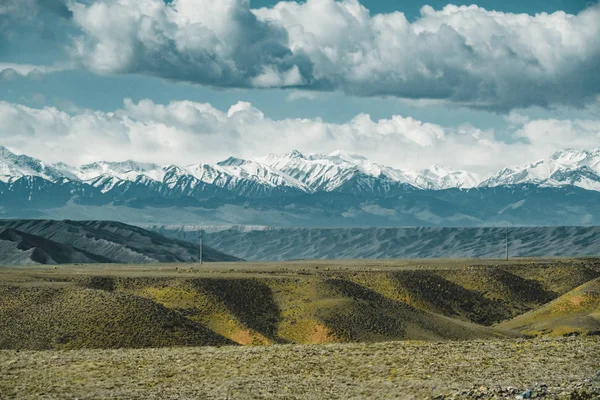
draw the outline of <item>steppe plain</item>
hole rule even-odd
[[[132,265],[83,265],[0,268],[0,397],[5,398],[409,398],[537,398],[600,399],[600,259],[579,259],[326,261],[305,261],[278,263],[236,263]]]

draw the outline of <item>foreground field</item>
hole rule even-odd
[[[165,264],[149,266],[112,265],[0,268],[0,399],[200,398],[235,399],[258,398],[399,398],[403,399],[446,398],[552,398],[578,400],[600,398],[600,261],[596,259],[528,259],[505,262],[490,260],[317,261],[277,263]]]
[[[405,399],[448,398],[514,398],[519,395],[525,398],[600,399],[600,338],[525,339],[447,342],[401,342],[318,345],[283,345],[252,347],[215,347],[24,352],[0,351],[0,395],[6,398],[37,399],[61,399],[68,398],[91,399],[121,398],[170,399],[239,399],[262,398],[310,399],[397,398]]]

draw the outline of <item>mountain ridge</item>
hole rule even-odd
[[[199,261],[199,247],[195,244],[165,237],[157,233],[114,221],[84,221],[80,222],[65,220],[0,220],[0,264],[7,265],[56,264],[85,263],[130,263],[139,264],[165,262],[187,263]],[[205,245],[202,258],[206,261],[236,261],[240,260]]]
[[[123,182],[152,181],[174,186],[179,179],[184,179],[192,188],[200,184],[209,184],[245,196],[258,196],[276,193],[312,193],[320,191],[334,191],[351,181],[379,180],[388,185],[409,185],[421,190],[469,189],[477,187],[492,187],[519,184],[533,184],[547,187],[574,186],[589,190],[600,191],[600,147],[589,151],[584,150],[566,149],[556,153],[547,159],[517,166],[507,167],[484,179],[476,174],[436,165],[424,170],[398,169],[373,162],[362,156],[342,151],[336,151],[329,154],[304,154],[296,150],[280,155],[271,154],[251,160],[231,157],[215,164],[199,163],[185,166],[169,165],[165,166],[128,160],[120,162],[97,161],[77,167],[73,167],[63,163],[49,165],[40,160],[24,155],[18,155],[0,146],[0,180],[7,183],[29,176],[36,176],[53,182],[63,179],[108,187],[106,191]]]
[[[304,155],[296,150],[281,156],[270,155],[256,160],[232,158],[216,164],[197,164],[185,167],[174,165],[159,167],[155,164],[129,161],[121,163],[98,162],[74,169],[63,164],[48,165],[26,156],[18,156],[4,148],[0,162],[0,171],[6,172],[0,180],[0,218],[99,220],[118,220],[130,223],[226,225],[256,225],[284,227],[452,226],[575,225],[600,225],[600,194],[590,182],[600,181],[594,168],[600,169],[600,151],[580,152],[568,151],[525,168],[508,170],[486,185],[475,185],[472,175],[439,167],[432,168],[430,178],[374,163],[363,157],[340,152],[329,155]],[[426,178],[418,184],[406,183]]]

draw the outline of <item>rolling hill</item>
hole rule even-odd
[[[39,220],[0,220],[0,265],[55,264],[86,263],[146,263],[169,262],[196,262],[199,258],[199,247],[190,243],[167,238],[155,233],[117,222],[86,222]],[[206,261],[233,261],[238,259],[205,246],[202,257]]]
[[[303,262],[266,264],[247,263],[222,265],[209,263],[201,270],[185,271],[174,264],[162,265],[160,269],[150,266],[103,266],[100,270],[83,266],[60,266],[56,268],[0,268],[0,348],[19,349],[56,349],[216,345],[229,344],[252,345],[299,343],[308,344],[410,340],[459,340],[515,337],[526,333],[515,321],[567,299],[572,303],[569,315],[581,315],[579,327],[582,333],[593,333],[595,328],[591,323],[597,310],[597,284],[600,277],[599,260],[583,260],[476,264],[460,261],[409,263],[394,261]],[[558,328],[570,325],[570,320],[553,320],[543,312],[537,322],[546,320]],[[588,296],[577,304],[570,300],[582,297],[581,292]]]
[[[596,279],[586,283],[543,306],[498,325],[503,328],[514,330],[530,335],[556,335],[560,336],[585,334],[590,335],[600,335],[600,279]]]

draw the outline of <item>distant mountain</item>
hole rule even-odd
[[[10,228],[0,229],[0,265],[18,265],[51,264],[86,263],[107,263],[112,261],[99,255],[90,254],[67,245],[52,241],[39,236],[32,235]]]
[[[474,226],[497,225],[600,225],[600,149],[589,151],[567,150],[555,154],[551,158],[522,166],[506,168],[484,180],[472,173],[435,166],[425,170],[398,169],[375,163],[363,157],[339,151],[327,155],[292,152],[280,156],[272,154],[253,160],[231,157],[216,164],[199,163],[187,166],[170,165],[166,166],[132,161],[95,163],[74,167],[61,163],[50,165],[25,155],[18,155],[0,147],[0,218],[102,219],[118,220],[135,223],[164,224],[245,225],[321,227],[372,226]]]
[[[372,162],[364,157],[340,151],[334,152],[328,155],[313,154],[306,156],[295,150],[282,156],[270,155],[256,160],[285,173],[303,183],[312,191],[333,191],[341,187],[348,182],[359,179],[366,180],[380,180],[392,184],[407,184],[421,189],[438,190],[452,188],[467,188],[476,186],[480,180],[475,174],[471,174],[465,171],[456,171],[440,166],[434,166],[430,169],[420,171],[396,169]]]
[[[71,221],[36,220],[0,220],[0,265],[55,264],[84,263],[145,263],[168,262],[178,263],[195,262],[199,260],[199,248],[197,244],[166,238],[154,232],[116,222],[100,221],[75,222]],[[203,260],[208,261],[234,261],[238,259],[206,246],[203,252]]]
[[[490,187],[508,185],[525,184],[525,183],[551,187],[564,186],[574,186],[589,190],[600,191],[600,148],[590,151],[585,151],[570,149],[555,153],[551,158],[516,167],[506,168],[481,183],[480,187]]]
[[[506,232],[504,228],[425,228],[356,228],[310,229],[293,228],[285,229],[260,229],[247,231],[236,229],[206,232],[204,236],[206,244],[222,251],[250,261],[272,261],[306,259],[371,259],[420,258],[496,258],[503,259],[506,255]],[[600,256],[600,227],[516,227],[509,230],[508,243],[510,257],[593,256]],[[190,240],[198,236],[198,231],[186,230],[173,226],[154,226],[154,230],[165,236]]]
[[[42,161],[23,155],[18,155],[14,154],[4,147],[0,147],[0,181],[7,182],[24,177],[35,176],[51,181],[57,180],[64,176],[61,172],[51,166],[46,165]]]

